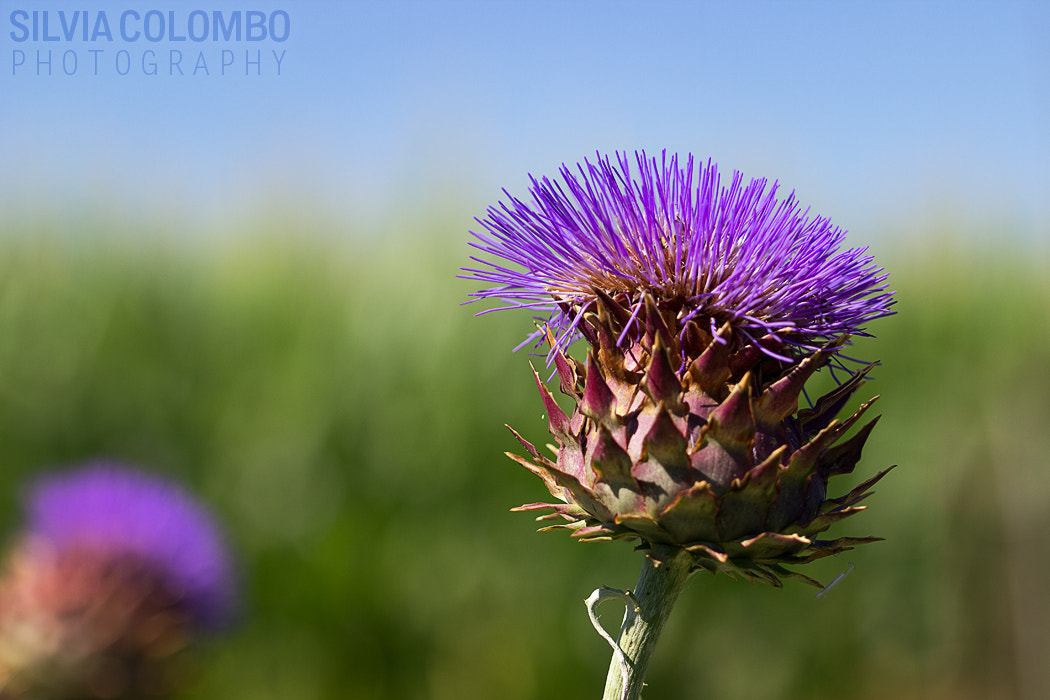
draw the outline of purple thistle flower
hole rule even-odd
[[[493,285],[470,296],[506,302],[500,309],[527,308],[549,313],[548,323],[529,338],[547,340],[562,392],[570,398],[567,412],[534,371],[553,444],[543,451],[511,429],[529,456],[507,455],[541,479],[552,499],[513,509],[538,512],[544,530],[565,529],[581,541],[630,540],[648,557],[633,596],[626,593],[628,613],[615,643],[594,619],[594,606],[610,593],[602,588],[587,600],[593,623],[616,649],[604,697],[639,698],[649,657],[674,601],[693,571],[719,572],[780,587],[785,577],[820,586],[818,581],[790,568],[880,539],[876,537],[819,538],[833,525],[866,509],[862,503],[889,468],[838,497],[828,492],[832,478],[853,472],[877,418],[858,424],[876,399],[863,403],[847,418],[838,417],[875,364],[868,364],[802,410],[799,399],[813,373],[833,362],[852,335],[867,335],[863,324],[891,313],[885,274],[861,248],[839,252],[846,232],[800,208],[792,194],[780,201],[765,179],[746,181],[736,171],[726,187],[712,161],[695,169],[691,155],[682,169],[676,156],[648,159],[643,152],[635,155],[636,171],[626,155],[617,153],[615,165],[607,156],[577,166],[578,174],[562,165],[560,181],[531,178],[531,205],[513,197],[488,210],[473,246],[489,257],[472,257],[483,269],[464,268],[465,278]],[[566,354],[567,347],[581,335],[589,345],[585,360]]]
[[[886,291],[886,276],[863,248],[838,252],[846,232],[801,208],[792,194],[781,200],[776,197],[778,185],[759,178],[746,183],[736,171],[727,187],[711,160],[695,169],[691,155],[682,169],[676,155],[649,159],[639,151],[634,172],[627,154],[617,154],[615,164],[606,156],[577,166],[578,175],[563,164],[560,182],[531,177],[532,205],[505,192],[510,201],[489,208],[473,246],[492,258],[472,257],[483,269],[463,268],[463,277],[493,285],[470,296],[505,301],[498,309],[525,308],[548,313],[556,349],[563,350],[580,335],[582,318],[607,294],[632,311],[618,341],[636,341],[645,330],[637,320],[647,294],[677,316],[679,334],[690,320],[708,327],[712,335],[726,322],[747,343],[771,334],[801,351],[814,350],[840,335],[865,335],[864,323],[891,314],[892,293]],[[766,344],[759,344],[767,354],[786,360]]]
[[[210,514],[189,494],[173,482],[111,463],[96,463],[74,472],[44,478],[33,485],[26,501],[27,518],[26,533],[30,538],[45,542],[59,554],[69,551],[89,550],[117,560],[126,558],[146,564],[172,592],[180,596],[179,607],[186,611],[195,624],[205,627],[219,626],[231,617],[234,600],[234,585],[231,561],[222,537]]]
[[[864,509],[858,504],[885,472],[838,498],[828,496],[830,478],[853,471],[874,421],[850,433],[874,399],[843,420],[836,419],[874,365],[865,366],[802,410],[798,404],[806,383],[818,369],[839,361],[838,351],[871,320],[889,315],[893,300],[883,271],[862,248],[839,252],[846,232],[800,208],[793,194],[782,200],[764,178],[748,182],[737,172],[725,186],[712,162],[695,167],[691,156],[682,168],[676,155],[650,159],[642,152],[581,163],[575,173],[563,165],[559,181],[532,178],[531,205],[516,198],[489,208],[473,246],[489,256],[471,258],[486,268],[464,269],[465,277],[492,285],[471,296],[504,300],[503,308],[528,308],[549,313],[548,327],[536,331],[548,341],[562,392],[571,398],[570,413],[564,411],[536,375],[551,434],[555,437],[554,460],[515,432],[531,458],[511,456],[542,479],[554,501],[524,505],[582,540],[637,539],[655,562],[687,556],[692,570],[722,571],[777,585],[785,575],[815,581],[783,567],[843,551],[874,538],[815,539],[833,524]],[[564,351],[580,335],[590,345],[585,362]]]

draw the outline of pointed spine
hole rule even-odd
[[[562,410],[534,368],[532,367],[534,377],[542,399],[548,419],[548,426],[551,434],[563,440],[568,440],[572,438],[569,418]]]
[[[689,408],[681,401],[682,385],[671,363],[668,349],[662,337],[658,335],[654,343],[648,370],[642,382],[643,389],[655,405],[665,404],[672,412],[678,415],[684,414]]]
[[[827,469],[828,476],[833,476],[852,473],[861,456],[863,447],[872,430],[881,416],[877,416],[863,426],[857,433],[844,443],[829,448],[820,458],[821,466]]]
[[[706,393],[716,399],[720,399],[726,383],[731,375],[728,365],[730,352],[729,347],[729,338],[732,332],[730,325],[725,323],[700,356],[690,365],[689,372],[695,383]]]
[[[687,441],[675,424],[668,409],[661,403],[658,410],[657,415],[643,441],[643,448],[642,461],[655,458],[666,471],[684,475],[688,473],[690,466],[690,460],[687,450]]]
[[[870,364],[855,374],[846,382],[819,398],[813,408],[799,411],[798,418],[805,430],[811,433],[821,430],[832,421],[865,379],[866,375],[879,363]]]
[[[755,426],[751,408],[750,385],[751,376],[749,372],[736,385],[728,397],[709,415],[707,437],[717,442],[730,454],[741,463],[746,464],[749,468],[753,464],[752,449],[754,444]]]
[[[756,423],[762,427],[768,428],[776,425],[788,416],[798,412],[798,400],[806,381],[827,362],[828,357],[846,341],[846,336],[827,344],[822,348],[806,357],[792,367],[780,378],[764,390],[755,402],[754,411]]]
[[[615,417],[617,406],[616,396],[606,383],[599,367],[599,362],[592,351],[588,359],[583,394],[580,406],[580,411],[589,418],[601,424],[611,426]]]

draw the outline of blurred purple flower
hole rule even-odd
[[[0,587],[0,698],[132,698],[170,694],[185,681],[185,668],[176,661],[204,628],[215,629],[231,619],[234,605],[234,580],[231,561],[217,526],[203,506],[174,482],[111,463],[96,463],[68,473],[45,477],[32,484],[25,500],[27,520],[9,556]]]
[[[59,553],[74,549],[100,550],[115,558],[129,557],[153,567],[170,588],[181,596],[181,603],[196,623],[205,627],[219,625],[232,614],[234,585],[231,561],[222,537],[210,514],[188,493],[173,481],[110,463],[96,463],[74,472],[42,478],[31,487],[26,504],[27,515],[26,534],[46,542]]]

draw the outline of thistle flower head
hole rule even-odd
[[[703,323],[712,334],[727,322],[741,341],[753,341],[770,334],[796,348],[812,350],[841,335],[865,335],[864,323],[888,314],[892,295],[885,292],[885,275],[860,248],[839,252],[845,233],[825,218],[808,216],[792,195],[777,199],[778,184],[759,178],[748,182],[736,171],[726,184],[711,161],[696,167],[691,155],[682,168],[676,156],[648,159],[644,152],[636,154],[634,169],[626,154],[618,154],[615,163],[606,156],[577,166],[576,172],[562,165],[560,181],[531,178],[532,205],[506,193],[510,201],[490,208],[473,245],[488,256],[471,258],[485,267],[465,270],[467,278],[494,285],[471,295],[480,299],[494,298],[507,302],[502,308],[527,308],[548,313],[557,348],[565,349],[581,329],[581,319],[605,297],[616,299],[629,313],[620,340],[643,333],[644,298],[649,295],[659,309],[669,310],[678,334],[690,320]]]
[[[70,473],[42,478],[29,489],[25,505],[27,520],[0,580],[0,694],[4,697],[138,697],[144,694],[162,694],[171,689],[171,661],[200,631],[227,623],[232,613],[234,587],[230,559],[216,525],[204,507],[173,482],[113,464],[95,464]]]
[[[635,170],[626,156],[583,163],[576,174],[563,166],[561,182],[532,179],[532,206],[515,198],[490,210],[474,245],[491,258],[473,258],[487,267],[466,270],[466,277],[492,285],[472,296],[506,300],[505,308],[527,308],[549,312],[548,324],[537,333],[548,341],[562,391],[574,401],[570,415],[563,411],[537,374],[536,381],[556,444],[552,460],[515,432],[531,458],[509,455],[541,478],[556,502],[524,505],[583,540],[636,539],[655,561],[687,551],[694,569],[726,572],[775,585],[786,575],[816,582],[783,566],[807,562],[877,538],[816,539],[835,522],[865,509],[858,505],[885,471],[837,499],[827,495],[829,478],[853,471],[874,419],[847,437],[872,401],[841,422],[835,419],[873,366],[864,367],[801,411],[798,398],[810,376],[835,359],[851,335],[866,335],[865,323],[888,314],[893,301],[884,273],[861,248],[839,252],[844,232],[822,217],[810,218],[790,196],[780,201],[764,179],[745,182],[738,173],[724,186],[714,164],[680,167],[677,158],[649,159],[639,152]],[[566,347],[580,335],[590,345],[585,363],[567,354]]]
[[[43,478],[31,487],[26,503],[27,519],[25,530],[29,537],[47,543],[54,551],[93,550],[110,557],[135,559],[157,570],[180,597],[184,606],[196,624],[207,626],[219,625],[230,614],[233,601],[232,569],[225,544],[213,519],[200,503],[174,482],[112,464],[96,464],[72,473]]]

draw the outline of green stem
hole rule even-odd
[[[623,655],[615,652],[609,668],[603,700],[639,700],[644,683],[644,678],[658,639],[674,605],[690,574],[690,556],[680,550],[675,556],[664,559],[658,567],[647,555],[633,596],[637,604],[636,610],[629,606],[617,640]]]

